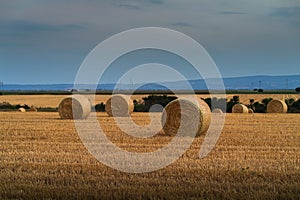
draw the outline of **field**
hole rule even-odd
[[[108,198],[135,199],[189,199],[193,198],[222,199],[300,199],[300,114],[227,114],[224,128],[217,144],[209,155],[199,160],[198,155],[204,136],[196,138],[186,153],[175,162],[163,169],[149,173],[135,174],[121,172],[110,168],[99,162],[86,150],[77,134],[72,120],[60,120],[57,113],[46,113],[40,112],[34,113],[0,112],[0,199],[38,199],[42,198],[53,199],[79,198],[100,199]],[[157,150],[169,142],[171,138],[160,133],[155,137],[147,139],[139,139],[123,134],[111,118],[104,113],[98,113],[97,117],[108,138],[121,148],[134,152],[148,152]],[[0,96],[0,102],[5,100],[11,103],[25,103],[29,105],[56,107],[63,96]],[[131,116],[137,124],[142,125],[149,123],[149,117],[147,113],[135,113]],[[240,95],[241,102],[252,98],[259,100],[266,97]],[[100,102],[108,97],[97,97]]]
[[[32,105],[38,107],[50,107],[54,108],[59,106],[60,101],[68,95],[2,95],[4,96],[0,96],[0,103],[4,101],[8,102],[12,104],[22,104],[20,105],[26,104],[30,106]],[[260,101],[265,98],[269,98],[271,97],[275,99],[286,99],[291,98],[298,99],[300,98],[300,94],[262,94],[256,93],[258,94],[230,94],[226,96],[228,100],[232,98],[233,96],[238,95],[240,98],[240,102],[245,103],[243,104],[248,104],[250,99],[254,99],[256,101]],[[103,102],[104,104],[106,101],[110,96],[111,95],[96,95],[94,104]],[[142,100],[143,97],[147,97],[149,95],[132,95],[132,100],[136,99],[137,101]],[[202,95],[196,95],[199,97],[204,98],[208,98],[211,96],[208,94],[204,94]],[[179,95],[179,97],[185,97],[189,95],[187,95]],[[90,98],[92,96],[86,95]]]

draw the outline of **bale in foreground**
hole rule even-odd
[[[249,113],[248,109],[245,105],[241,104],[235,104],[232,108],[232,113]]]
[[[130,96],[117,94],[118,95],[114,95],[107,100],[106,102],[105,109],[107,113],[109,116],[120,117],[124,117],[128,116],[132,113],[134,109],[134,105],[132,100],[128,97]]]
[[[196,133],[196,136],[202,135],[206,133],[210,125],[211,119],[211,112],[209,106],[202,100],[198,98],[196,103],[194,100],[186,99],[178,99],[169,103],[164,109],[161,120],[162,122],[164,133],[167,135],[174,136],[181,130],[180,132],[187,136],[191,136]]]
[[[58,110],[61,119],[83,119],[87,118],[91,111],[91,106],[90,102],[85,96],[79,95],[72,95],[62,100],[59,105]]]
[[[272,100],[268,103],[267,108],[267,113],[287,113],[288,109],[288,107],[286,103],[284,101],[280,100]]]

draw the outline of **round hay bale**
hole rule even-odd
[[[272,100],[268,103],[267,108],[267,113],[287,113],[288,109],[288,107],[286,103],[282,100]]]
[[[218,108],[214,109],[213,109],[212,113],[220,114],[224,112],[220,109]]]
[[[252,114],[253,113],[254,113],[253,109],[249,108],[248,109],[248,113]]]
[[[32,106],[31,106],[28,111],[31,112],[37,112],[38,111],[36,107]]]
[[[108,115],[112,117],[112,116],[117,117],[124,117],[128,116],[132,113],[134,109],[134,105],[132,100],[131,100],[129,96],[125,95],[117,94],[109,98],[106,102],[105,109]]]
[[[178,133],[179,127],[183,131],[185,135],[189,135],[192,133],[196,133],[196,136],[202,135],[206,133],[210,125],[211,119],[211,112],[209,107],[206,102],[198,98],[196,103],[194,100],[187,99],[181,98],[183,99],[178,99],[174,100],[168,104],[164,109],[161,119],[162,124],[165,135],[174,136]],[[181,125],[180,123],[184,123]]]
[[[61,119],[83,119],[87,118],[91,111],[91,106],[90,102],[85,96],[79,95],[72,95],[62,100],[59,105],[58,110]]]
[[[17,110],[20,112],[26,112],[25,108],[22,107]]]
[[[249,112],[247,107],[245,105],[241,104],[235,104],[232,108],[232,113],[248,113]]]

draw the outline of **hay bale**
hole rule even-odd
[[[109,98],[106,102],[105,109],[107,113],[109,116],[120,117],[124,117],[128,116],[132,113],[134,109],[134,105],[132,100],[131,100],[129,96],[125,95],[117,94]]]
[[[253,109],[249,108],[248,109],[248,113],[252,114],[253,113],[254,113]]]
[[[25,108],[22,107],[18,109],[18,111],[23,113],[26,112]]]
[[[224,112],[220,109],[218,108],[214,109],[213,109],[212,113],[220,114]]]
[[[37,112],[38,111],[36,107],[32,106],[31,106],[28,111],[31,112]]]
[[[247,107],[245,105],[241,104],[235,104],[232,108],[232,113],[248,113],[249,112]]]
[[[59,105],[58,110],[61,119],[83,119],[87,118],[91,111],[91,104],[89,100],[84,96],[80,95],[72,95],[62,100]]]
[[[198,136],[206,133],[210,125],[211,119],[211,112],[209,107],[206,102],[198,98],[196,103],[194,100],[187,99],[181,98],[183,99],[178,99],[171,102],[165,107],[162,115],[161,120],[163,127],[164,133],[167,135],[173,136],[177,134],[179,129],[183,131],[187,135],[191,135],[191,133],[196,133],[196,136]],[[181,125],[180,123],[184,123]]]
[[[282,100],[272,100],[268,103],[267,108],[267,113],[287,113],[288,109],[288,107],[286,103]]]

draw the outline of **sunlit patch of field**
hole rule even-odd
[[[0,96],[0,102],[4,101],[8,102],[12,104],[22,104],[20,105],[26,104],[30,106],[33,105],[37,107],[52,107],[54,108],[59,106],[60,101],[70,95],[50,95],[46,94],[48,95],[6,95]],[[112,96],[110,95],[96,95],[95,98],[95,102],[92,104],[97,104],[102,102],[104,103]],[[142,100],[143,97],[147,97],[149,95],[134,95],[133,97],[132,95],[132,100],[136,99],[137,100]],[[85,95],[91,100],[92,96],[93,95]]]
[[[98,198],[124,198],[151,199],[164,198],[181,199],[194,198],[217,199],[223,198],[248,199],[262,198],[275,199],[300,199],[300,114],[227,114],[224,128],[217,144],[211,153],[203,159],[198,158],[199,150],[204,138],[203,136],[196,138],[193,144],[183,156],[166,168],[151,173],[137,174],[124,173],[110,168],[97,161],[85,148],[77,134],[72,120],[60,120],[57,113],[32,113],[0,112],[0,199],[11,198],[23,199],[34,198]],[[168,143],[172,138],[165,136],[161,132],[153,138],[145,139],[137,139],[123,133],[105,113],[98,113],[97,117],[108,138],[121,148],[134,152],[148,152],[157,150]],[[150,119],[147,113],[135,113],[131,116],[137,124],[146,125]]]

